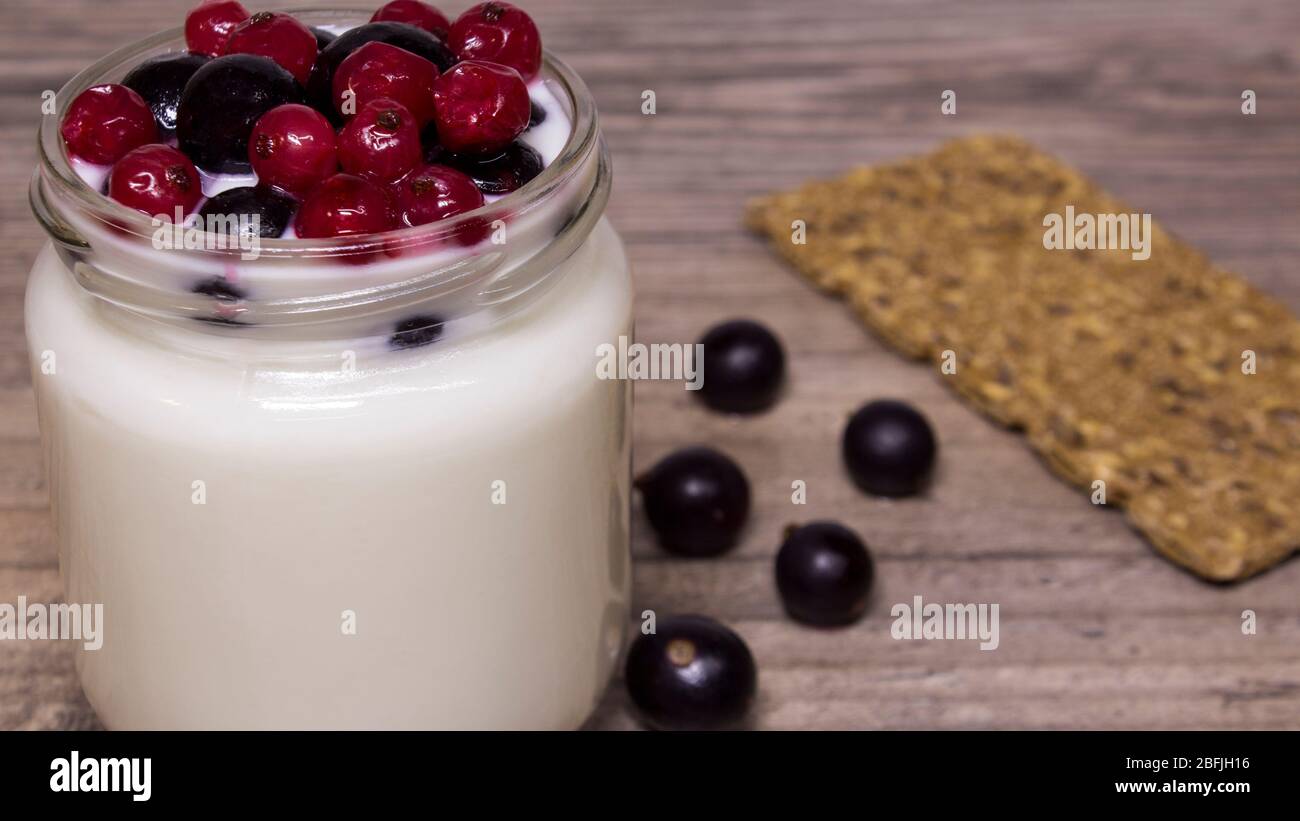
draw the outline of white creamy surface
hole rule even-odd
[[[106,725],[117,728],[296,728],[575,727],[589,714],[615,663],[627,620],[630,385],[595,378],[595,346],[631,332],[631,287],[621,242],[603,219],[584,245],[556,273],[558,284],[521,311],[481,331],[457,333],[415,350],[360,347],[350,374],[336,364],[355,345],[342,339],[333,355],[304,357],[292,341],[235,339],[207,349],[204,332],[152,325],[81,291],[48,246],[30,275],[26,314],[67,601],[104,603],[104,645],[99,651],[78,650],[78,666],[87,695]],[[41,373],[41,353],[57,352],[56,374]],[[342,635],[343,611],[355,612],[357,635]],[[493,504],[493,482],[505,482],[506,504]],[[205,504],[194,504],[196,481],[205,489]]]

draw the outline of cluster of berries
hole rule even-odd
[[[60,129],[70,155],[90,163],[110,166],[106,194],[116,201],[150,215],[189,214],[202,204],[202,213],[258,213],[262,237],[281,237],[292,223],[296,237],[321,238],[373,233],[445,219],[483,206],[485,194],[502,195],[523,185],[542,171],[543,158],[518,137],[545,116],[530,100],[528,85],[541,67],[541,41],[536,25],[525,12],[506,2],[480,2],[453,21],[421,0],[393,0],[379,9],[368,23],[335,36],[280,12],[249,14],[237,0],[207,0],[189,13],[184,27],[188,52],[159,56],[136,67],[118,84],[101,84],[85,90],[70,104]],[[231,189],[205,202],[199,169],[208,175],[256,173],[256,185]]]

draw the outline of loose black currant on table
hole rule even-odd
[[[900,496],[915,494],[924,488],[931,474],[937,451],[937,444],[931,428],[925,417],[906,403],[893,400],[878,400],[866,404],[852,416],[844,431],[842,443],[842,455],[849,473],[859,488],[873,495]]]
[[[320,52],[307,86],[307,94],[312,105],[337,123],[342,121],[332,101],[333,76],[340,63],[355,50],[366,43],[376,41],[389,44],[423,57],[436,65],[440,72],[444,72],[456,62],[456,57],[437,36],[410,24],[395,22],[373,22],[351,29],[340,35]]]
[[[701,340],[703,347],[703,383],[697,395],[711,408],[727,412],[748,413],[764,410],[775,402],[780,391],[785,369],[785,354],[776,336],[764,326],[751,320],[733,320],[712,327]]]
[[[521,141],[515,140],[501,152],[485,156],[438,152],[434,161],[451,166],[470,177],[483,193],[495,195],[507,194],[523,186],[540,174],[544,167],[542,156],[534,149]],[[428,141],[426,140],[426,159],[429,154]]]
[[[746,644],[736,633],[713,619],[695,615],[681,615],[658,620],[655,634],[639,635],[629,649],[625,669],[625,682],[630,697],[644,719],[653,727],[665,729],[721,729],[737,726],[745,716],[757,690],[757,671],[754,659]]]
[[[444,322],[441,318],[427,315],[417,315],[399,322],[395,327],[395,331],[388,341],[391,347],[402,349],[418,347],[430,344],[438,340],[442,336]]]
[[[213,59],[198,69],[185,86],[178,109],[177,134],[180,147],[199,167],[214,173],[247,173],[251,168],[248,153],[249,138],[258,118],[279,105],[302,102],[301,89],[291,74],[272,60],[263,56],[236,54]]]
[[[672,553],[693,557],[715,556],[728,550],[735,544],[747,517],[750,504],[749,484],[740,468],[726,455],[707,447],[692,447],[677,451],[666,457],[635,482],[641,492],[646,513],[662,547]]]
[[[160,129],[165,133],[174,131],[177,123],[177,111],[183,89],[188,81],[198,69],[211,59],[202,55],[190,53],[164,55],[145,61],[128,73],[121,83],[137,92],[149,106]]]
[[[819,521],[789,529],[776,558],[775,569],[776,583],[786,610],[795,620],[818,626],[834,626],[848,624],[858,619],[865,610],[874,573],[872,561],[865,545],[853,531],[835,522]]]
[[[200,210],[200,215],[206,218],[212,216],[238,217],[242,216],[250,218],[256,216],[258,220],[258,237],[271,239],[281,237],[287,228],[297,206],[296,200],[290,196],[266,186],[232,188],[207,200]],[[233,229],[238,230],[238,225],[231,225]]]

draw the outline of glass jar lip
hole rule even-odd
[[[260,254],[273,258],[311,257],[355,253],[364,249],[423,244],[455,236],[495,214],[523,214],[538,206],[581,170],[584,162],[598,147],[600,140],[594,99],[578,74],[550,51],[544,50],[540,78],[557,82],[571,111],[570,134],[555,160],[524,186],[471,212],[424,225],[326,239],[261,239]],[[57,93],[56,112],[42,119],[38,137],[39,166],[64,195],[89,215],[121,232],[148,238],[158,229],[154,218],[116,202],[87,185],[74,168],[59,130],[70,102],[85,89],[103,82],[103,77],[169,44],[184,44],[184,25],[166,30],[113,51],[76,74]],[[283,10],[314,26],[342,23],[365,24],[369,19],[369,11],[349,8],[302,7]]]

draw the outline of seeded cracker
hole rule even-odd
[[[953,141],[932,154],[758,199],[748,207],[748,225],[769,238],[775,250],[821,287],[846,298],[874,331],[904,354],[938,363],[944,350],[956,352],[957,373],[941,377],[993,419],[1025,432],[1031,444],[1062,477],[1089,490],[1098,478],[1106,482],[1106,502],[1123,506],[1130,520],[1166,557],[1211,580],[1238,580],[1268,568],[1300,546],[1300,324],[1284,307],[1151,223],[1150,259],[1134,261],[1130,250],[1045,250],[1043,217],[1049,213],[1137,214],[1058,161],[1015,138],[976,137]],[[806,223],[806,244],[792,243],[792,223]],[[1245,351],[1255,352],[1255,374],[1242,373]]]

